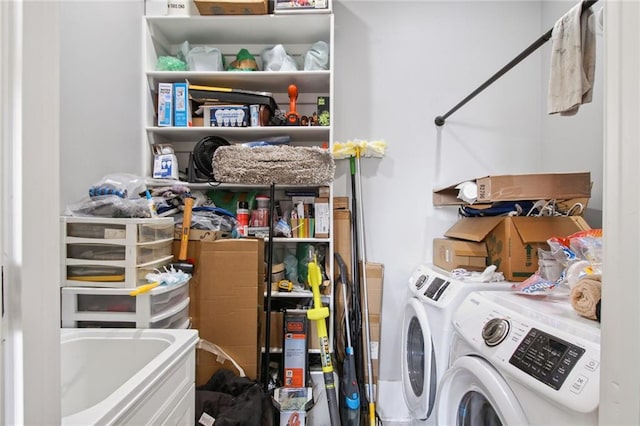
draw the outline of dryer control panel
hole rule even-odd
[[[409,286],[412,293],[422,299],[426,298],[437,302],[442,296],[445,291],[451,284],[451,279],[444,274],[435,270],[436,269],[421,264],[415,271],[409,281]]]

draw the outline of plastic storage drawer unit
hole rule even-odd
[[[63,262],[61,282],[62,286],[81,287],[133,288],[146,283],[145,275],[173,261],[172,248],[174,223],[172,218],[131,219],[81,217],[68,217],[62,216],[61,221],[63,239],[62,252]]]
[[[141,328],[185,328],[178,326],[189,321],[189,281],[174,285],[162,285],[137,296],[130,296],[130,289],[71,287],[65,287],[61,288],[62,300],[62,327],[118,327]]]

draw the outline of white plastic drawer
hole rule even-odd
[[[135,312],[148,311],[152,316],[170,310],[188,298],[189,294],[189,281],[173,286],[160,286],[146,293],[136,296],[129,296],[130,289],[123,290],[101,289],[88,291],[87,289],[80,289],[74,292],[76,299],[76,312]]]
[[[67,243],[67,259],[76,259],[102,261],[127,261],[127,264],[136,265],[152,262],[165,257],[172,255],[172,246],[173,240],[166,240],[162,242],[144,244],[133,246],[128,246],[116,244],[84,243]]]
[[[188,301],[183,307],[179,307],[175,312],[168,316],[157,319],[153,319],[148,328],[161,329],[182,328],[184,323],[189,320],[189,305]]]
[[[165,240],[173,238],[174,226],[174,222],[172,218],[165,218],[141,219],[85,217],[68,217],[62,216],[63,233],[65,238],[97,239],[104,240],[116,240],[125,241],[129,244],[133,244]]]

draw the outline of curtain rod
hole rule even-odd
[[[549,40],[552,35],[553,28],[541,36],[528,47],[475,90],[460,102],[443,115],[437,116],[434,121],[437,126],[443,126],[447,118],[472,99],[494,82],[503,75]],[[582,4],[582,12],[583,12],[597,2],[599,0],[585,0]]]

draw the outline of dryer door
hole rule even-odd
[[[426,313],[423,304],[415,298],[410,298],[405,308],[403,321],[402,342],[402,377],[404,398],[413,417],[422,420],[427,419],[432,413],[435,403],[437,380],[434,347]]]
[[[474,426],[472,425],[495,426],[525,425],[529,424],[518,400],[506,382],[488,362],[481,358],[474,356],[462,356],[456,360],[443,376],[440,385],[440,391],[438,395],[436,413],[436,421],[438,425]]]

